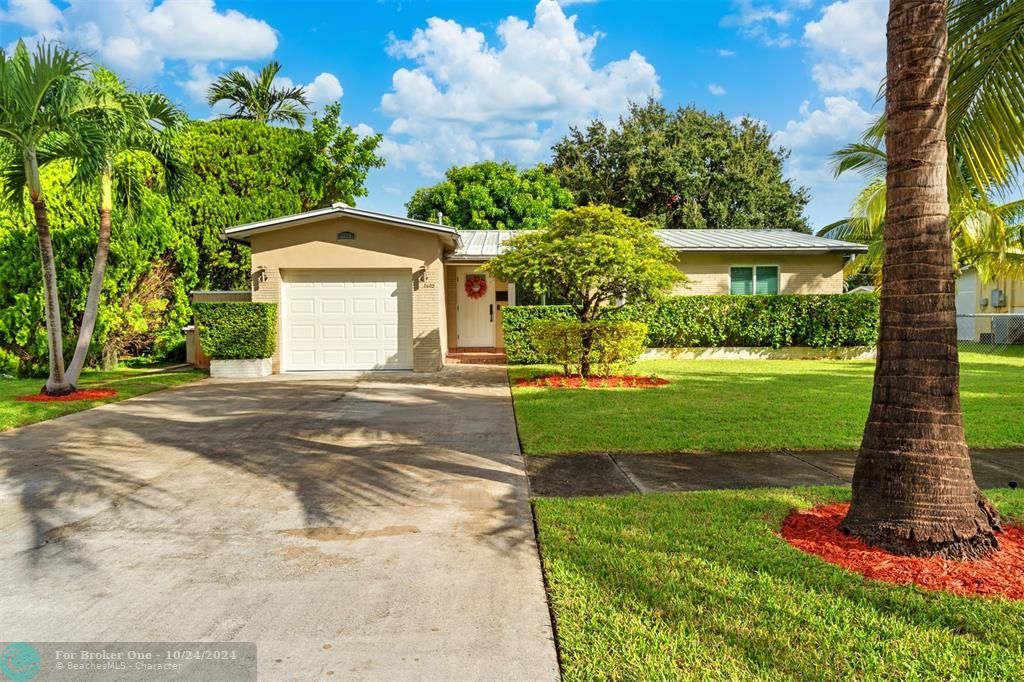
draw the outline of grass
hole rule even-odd
[[[530,454],[585,452],[747,451],[779,449],[856,449],[859,445],[870,401],[874,363],[853,361],[767,360],[659,360],[639,363],[632,373],[657,375],[670,380],[670,385],[655,389],[590,389],[580,390],[520,388],[513,389],[519,433],[525,451]],[[968,443],[975,448],[1020,447],[1024,442],[1024,357],[1017,355],[989,355],[961,353],[961,395]],[[554,371],[554,367],[510,367],[512,380]]]
[[[182,371],[155,373],[150,369],[125,368],[113,371],[83,371],[79,384],[80,389],[112,389],[118,392],[116,396],[101,400],[90,400],[67,402],[25,402],[14,400],[20,396],[38,393],[45,382],[44,378],[18,379],[0,379],[0,432],[21,426],[92,408],[107,403],[114,402],[183,384],[205,377],[204,373],[197,371]]]
[[[540,499],[535,501],[540,541],[561,650],[565,680],[780,679],[1023,679],[1024,673],[1024,602],[962,597],[868,580],[794,549],[776,535],[783,519],[793,509],[849,499],[848,489],[804,488],[641,495],[602,498]],[[1005,489],[988,493],[1006,517],[1024,517],[1024,492]]]

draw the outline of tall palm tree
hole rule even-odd
[[[310,103],[303,87],[276,87],[273,83],[282,66],[277,61],[272,61],[263,67],[256,77],[252,78],[239,70],[234,70],[219,77],[209,88],[207,101],[212,106],[222,101],[230,102],[232,109],[230,113],[222,115],[221,118],[236,119],[251,119],[262,123],[287,122],[302,126]]]
[[[130,219],[134,216],[140,199],[139,190],[144,182],[137,163],[140,154],[152,158],[162,167],[165,184],[172,190],[176,189],[185,175],[185,166],[171,143],[176,127],[185,120],[185,115],[162,94],[128,92],[113,73],[97,68],[89,85],[88,94],[97,100],[117,104],[108,108],[107,123],[107,141],[102,165],[94,184],[99,200],[99,233],[93,271],[74,355],[67,369],[66,379],[72,386],[76,384],[86,361],[98,313],[111,235],[112,215],[116,201]],[[57,148],[47,161],[73,157],[75,150]]]
[[[972,558],[983,556],[997,546],[994,531],[999,527],[995,511],[981,497],[974,480],[964,435],[960,402],[952,255],[947,184],[947,92],[949,71],[946,0],[891,0],[887,26],[886,150],[887,160],[881,324],[872,402],[854,474],[852,503],[842,528],[872,544],[900,554]]]
[[[76,179],[95,177],[102,164],[105,130],[102,115],[97,115],[97,103],[86,95],[85,74],[90,64],[79,52],[51,44],[39,44],[32,54],[20,40],[11,54],[0,49],[0,137],[8,142],[16,157],[4,172],[1,189],[8,200],[21,203],[26,188],[34,213],[42,267],[49,364],[49,375],[44,390],[51,395],[67,394],[75,390],[65,377],[62,331],[55,262],[45,197],[39,174],[39,157],[53,140],[75,153]]]

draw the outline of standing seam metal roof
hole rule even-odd
[[[688,229],[656,230],[657,235],[666,246],[679,251],[710,252],[770,252],[855,253],[867,251],[866,245],[845,241],[830,239],[783,229],[724,229],[720,230]],[[502,251],[504,242],[511,237],[527,231],[505,230],[459,230],[459,235],[462,245],[450,258],[456,260],[481,260],[495,257]]]

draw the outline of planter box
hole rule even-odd
[[[272,361],[270,357],[261,359],[212,359],[210,366],[210,374],[212,378],[244,379],[265,377],[272,373]]]

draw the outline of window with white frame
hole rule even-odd
[[[730,267],[730,295],[770,295],[779,293],[779,267],[774,265],[745,265]]]

